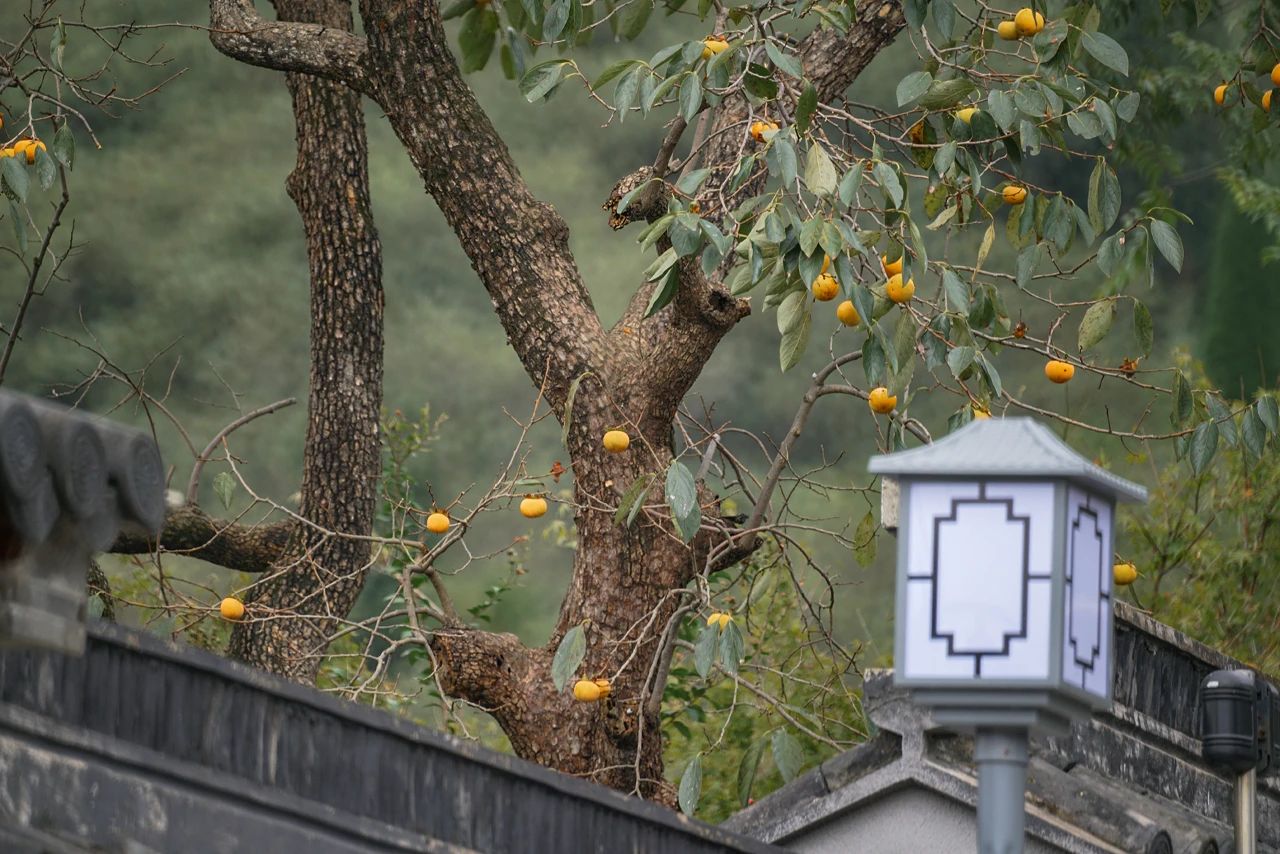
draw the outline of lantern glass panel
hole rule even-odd
[[[906,570],[903,581],[902,674],[906,679],[1048,680],[1052,661],[1052,573],[1054,564],[1055,488],[1052,482],[943,480],[912,482],[907,503]]]
[[[1066,541],[1066,568],[1063,604],[1062,680],[1098,697],[1107,698],[1110,684],[1110,662],[1112,570],[1111,566],[1113,515],[1111,502],[1072,486],[1067,492]]]

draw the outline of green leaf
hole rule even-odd
[[[880,186],[896,208],[900,208],[904,198],[904,192],[896,172],[887,162],[877,162],[873,169],[873,174]]]
[[[476,7],[475,0],[456,0],[442,11],[442,20],[448,21],[461,16]]]
[[[1280,429],[1280,405],[1278,405],[1275,397],[1271,395],[1264,395],[1257,400],[1256,407],[1260,419],[1270,434],[1276,434]]]
[[[634,0],[624,8],[619,28],[619,35],[626,40],[634,40],[644,29],[649,19],[654,7],[652,0]]]
[[[1001,129],[1007,132],[1012,129],[1016,120],[1016,110],[1013,99],[1005,90],[993,89],[989,92],[987,100],[990,113]]]
[[[955,28],[955,9],[952,0],[932,0],[930,7],[940,34],[947,42],[951,41]]]
[[[766,53],[775,66],[793,78],[800,79],[804,76],[802,63],[799,59],[782,51],[773,40],[767,40],[765,44]]]
[[[1242,421],[1242,434],[1246,448],[1256,457],[1261,457],[1264,451],[1267,438],[1267,432],[1254,406],[1245,411]]]
[[[1106,133],[1109,140],[1114,140],[1118,132],[1116,117],[1111,106],[1104,100],[1100,98],[1094,98],[1092,102],[1093,111],[1097,116]]]
[[[927,110],[941,110],[957,105],[974,93],[977,89],[976,85],[967,78],[959,78],[947,80],[935,80],[919,101],[919,106]]]
[[[821,145],[816,140],[809,146],[804,177],[805,183],[811,191],[820,196],[830,196],[836,192],[839,177],[833,163]]]
[[[57,168],[53,159],[44,149],[38,149],[36,153],[35,169],[39,185],[46,191],[52,186],[57,177]]]
[[[1119,182],[1114,171],[1100,158],[1090,176],[1088,205],[1089,219],[1096,233],[1101,233],[1110,229],[1120,211],[1121,193]]]
[[[692,540],[699,528],[701,521],[701,512],[697,495],[697,488],[693,476],[682,462],[674,460],[668,469],[665,487],[665,497],[678,533],[686,543]]]
[[[532,103],[548,95],[560,81],[567,60],[559,59],[553,59],[536,65],[529,69],[521,79],[520,84],[520,90],[528,102]]]
[[[18,161],[25,158],[19,156],[0,158],[0,178],[19,203],[25,203],[29,189],[29,177],[24,167]]]
[[[1229,407],[1218,395],[1208,394],[1205,398],[1205,403],[1211,418],[1218,426],[1221,438],[1229,446],[1235,447],[1237,440],[1236,426]]]
[[[1153,241],[1163,257],[1176,271],[1181,272],[1184,259],[1184,250],[1182,242],[1174,227],[1162,220],[1153,220],[1150,224],[1150,230]]]
[[[626,115],[634,105],[639,94],[641,78],[644,70],[638,67],[620,77],[615,89],[614,104],[618,117],[619,123],[625,122]]]
[[[970,301],[968,288],[955,272],[949,267],[943,270],[943,284],[949,310],[968,315],[970,308]]]
[[[804,765],[804,754],[803,749],[798,740],[784,729],[779,729],[774,731],[772,739],[772,752],[775,764],[785,783],[789,782],[796,777]]]
[[[744,639],[736,622],[731,621],[724,628],[721,633],[719,646],[720,662],[726,671],[736,675],[745,651]]]
[[[591,89],[599,89],[605,85],[618,77],[633,66],[638,65],[640,61],[633,59],[626,59],[610,64],[591,84]]]
[[[69,124],[64,123],[55,134],[50,149],[55,159],[67,169],[72,169],[74,164],[75,148],[74,136],[70,129]]]
[[[1114,108],[1117,115],[1126,122],[1132,121],[1136,115],[1140,102],[1140,95],[1136,92],[1130,92],[1114,104]]]
[[[552,0],[551,5],[547,10],[543,22],[543,40],[547,42],[554,42],[559,38],[569,20],[571,1],[567,0]]]
[[[702,781],[701,753],[695,755],[686,767],[682,774],[678,789],[678,802],[681,810],[685,815],[693,816],[701,793]]]
[[[498,15],[486,5],[475,7],[465,15],[459,34],[459,44],[462,56],[461,69],[464,73],[478,71],[484,67],[492,53],[499,25]]]
[[[58,71],[63,71],[63,61],[67,37],[65,26],[61,17],[56,20],[54,37],[51,42],[51,47],[50,52],[53,65]]]
[[[854,556],[859,565],[863,567],[868,566],[875,561],[877,550],[877,523],[873,513],[868,511],[858,525],[854,535]]]
[[[679,191],[687,196],[691,196],[696,192],[711,173],[710,168],[703,168],[694,170],[683,176],[678,182],[677,187]],[[653,178],[651,181],[660,179]]]
[[[986,229],[977,254],[975,265],[975,269],[980,269],[985,262],[993,246],[995,237],[995,225],[993,221]]]
[[[1185,375],[1181,370],[1176,370],[1173,393],[1173,406],[1171,416],[1171,420],[1174,426],[1179,426],[1185,423],[1192,413],[1193,407],[1193,401],[1191,389]]]
[[[930,230],[938,230],[948,223],[959,211],[959,205],[951,205],[938,214],[926,227]]]
[[[747,68],[746,77],[744,83],[745,87],[750,94],[762,100],[771,100],[777,97],[779,90],[777,82],[773,80],[772,75],[768,67],[757,63],[751,63]]]
[[[1193,471],[1197,474],[1203,473],[1216,452],[1218,444],[1219,432],[1217,424],[1208,420],[1197,427],[1191,437],[1189,456]]]
[[[562,431],[561,442],[567,447],[569,433],[572,421],[572,415],[575,398],[581,383],[592,372],[586,371],[577,376],[572,380],[567,393],[562,421]]]
[[[1016,260],[1015,269],[1015,278],[1019,287],[1025,287],[1030,281],[1041,259],[1041,247],[1039,243],[1034,243],[1021,250]]]
[[[982,370],[992,394],[995,398],[1003,397],[1002,381],[998,372],[991,360],[987,358],[985,354],[979,353],[977,359],[978,363]]]
[[[973,364],[976,356],[976,349],[970,346],[960,346],[952,349],[947,355],[946,361],[954,376],[958,377]]]
[[[681,114],[687,123],[692,123],[703,103],[703,94],[702,85],[698,76],[694,74],[689,74],[681,86],[680,98]]]
[[[1150,311],[1145,304],[1135,299],[1133,313],[1134,335],[1143,356],[1149,356],[1153,346],[1153,323]]]
[[[646,309],[645,318],[651,317],[667,305],[675,297],[679,284],[679,267],[674,265],[668,269],[660,286],[654,289]]]
[[[862,350],[862,359],[864,370],[868,385],[873,388],[884,385],[886,381],[886,373],[887,369],[885,352],[876,335],[870,334],[866,337]],[[870,314],[863,314],[859,311],[864,320],[864,324],[868,322],[865,318],[870,317]]]
[[[702,629],[696,642],[694,650],[694,660],[695,668],[701,678],[705,679],[712,670],[719,645],[720,630],[717,625],[705,625]]]
[[[1123,47],[1110,37],[1100,32],[1084,32],[1080,42],[1085,50],[1099,62],[1127,77],[1129,70],[1129,59]]]
[[[938,150],[935,157],[933,165],[936,172],[941,176],[946,174],[954,163],[957,149],[957,143],[953,139],[943,144]]]
[[[1082,351],[1090,348],[1106,337],[1112,327],[1117,308],[1115,298],[1110,298],[1093,303],[1085,313],[1079,326],[1078,335],[1078,349]]]
[[[737,780],[738,795],[740,806],[744,808],[748,805],[751,791],[765,746],[765,740],[761,738],[751,743],[744,752],[738,771]]]
[[[817,107],[817,94],[815,86],[811,82],[805,88],[797,102],[794,125],[798,134],[803,134],[807,132],[812,117]]]
[[[10,213],[10,219],[14,232],[18,251],[20,255],[24,255],[27,247],[27,239],[26,223],[21,208],[11,199],[7,199]]]
[[[583,625],[579,624],[570,628],[563,637],[553,658],[552,667],[552,678],[557,692],[562,691],[568,681],[577,671],[585,656],[586,648],[586,640]]]
[[[1120,261],[1123,257],[1124,249],[1120,242],[1120,233],[1105,238],[1099,246],[1097,257],[1097,265],[1104,275],[1109,276],[1114,273]]]
[[[222,505],[225,510],[230,510],[233,496],[237,486],[237,482],[235,476],[230,472],[224,471],[218,473],[213,480],[213,488]]]
[[[783,334],[796,327],[803,322],[804,317],[808,312],[808,296],[806,291],[796,289],[786,295],[778,306],[776,319],[779,333]],[[814,264],[816,270],[819,263],[815,257]]]
[[[927,71],[916,71],[903,78],[899,83],[896,90],[897,103],[900,107],[922,96],[930,87],[933,82],[933,76]]]
[[[614,523],[620,525],[624,523],[629,527],[637,514],[639,507],[643,506],[649,488],[652,482],[652,475],[641,475],[635,479],[623,496],[614,517]]]
[[[769,153],[774,157],[784,188],[790,189],[795,183],[798,173],[798,160],[793,143],[786,134],[777,134],[771,139]]]
[[[861,186],[865,173],[864,169],[858,164],[848,171],[840,183],[838,190],[840,201],[847,206],[853,203]]]
[[[796,365],[805,351],[810,335],[812,323],[812,315],[807,306],[807,300],[805,300],[805,309],[799,314],[799,321],[783,332],[779,346],[779,358],[781,371],[786,372]]]

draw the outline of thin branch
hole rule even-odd
[[[296,403],[296,398],[289,397],[249,412],[229,424],[217,433],[195,460],[185,494],[186,503],[193,504],[197,501],[202,470],[218,446],[234,431],[259,417],[271,414],[281,409]]]

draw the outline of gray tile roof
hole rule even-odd
[[[1066,478],[1103,492],[1121,501],[1142,502],[1147,499],[1147,490],[1096,465],[1076,452],[1042,423],[1026,417],[978,419],[935,443],[891,454],[873,457],[867,466],[871,473],[910,477],[941,476],[975,476],[979,475]]]

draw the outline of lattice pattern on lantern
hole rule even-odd
[[[943,482],[913,484],[907,529],[906,619],[903,675],[909,678],[1043,679],[1049,677],[1053,551],[1054,486],[1050,483],[985,481]]]
[[[895,479],[900,490],[895,641],[895,683],[911,689],[913,700],[930,709],[937,724],[959,728],[1006,727],[1065,733],[1070,723],[1110,704],[1112,673],[1112,531],[1116,501],[1145,501],[1146,491],[1080,456],[1045,426],[1024,418],[977,420],[934,443],[871,459],[868,470]]]
[[[1112,508],[1109,503],[1076,488],[1069,488],[1067,502],[1067,518],[1065,590],[1063,601],[1063,631],[1062,680],[1100,697],[1108,697],[1111,628],[1112,612],[1111,602]]]

